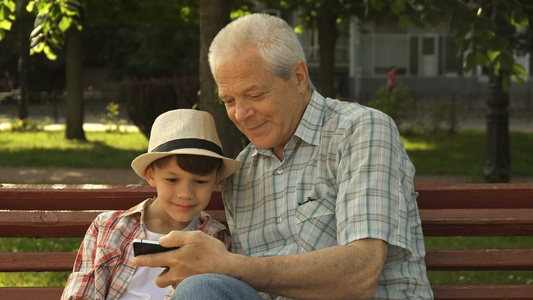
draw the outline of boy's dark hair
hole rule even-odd
[[[164,168],[171,160],[175,163],[183,170],[190,173],[198,175],[206,175],[210,174],[214,171],[219,171],[222,165],[222,159],[206,156],[201,155],[183,154],[176,154],[163,157],[156,160],[149,165],[152,169],[155,167],[160,168]]]

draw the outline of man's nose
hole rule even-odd
[[[236,121],[240,123],[244,121],[249,117],[253,115],[253,107],[246,101],[238,101],[235,110],[235,117]]]

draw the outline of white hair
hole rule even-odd
[[[220,31],[214,39],[210,47],[208,57],[212,74],[215,76],[215,71],[218,65],[223,62],[235,58],[247,47],[253,45],[257,46],[268,70],[273,74],[285,80],[289,80],[294,66],[300,60],[306,62],[304,51],[292,27],[287,24],[284,20],[277,17],[266,14],[250,14],[235,20],[230,23]],[[308,88],[313,89],[315,88],[308,77]]]

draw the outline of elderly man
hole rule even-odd
[[[230,230],[234,239],[233,253],[227,252],[222,243],[201,233],[173,232],[159,241],[165,246],[182,246],[179,250],[138,258],[137,265],[170,266],[157,280],[159,286],[177,285],[175,299],[261,299],[260,295],[267,299],[343,299],[364,298],[387,299],[432,299],[432,292],[426,275],[424,242],[413,182],[415,170],[406,153],[394,122],[384,113],[356,104],[325,98],[315,91],[310,80],[303,50],[292,28],[280,18],[262,14],[253,14],[235,20],[218,33],[211,46],[209,56],[210,66],[229,117],[252,143],[236,158],[244,165],[235,175],[223,182],[223,196]]]

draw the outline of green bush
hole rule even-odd
[[[107,112],[107,113],[102,115],[100,122],[106,125],[107,125],[107,127],[106,131],[109,132],[120,132],[120,126],[126,123],[125,119],[120,119],[119,116],[120,112],[119,111],[119,104],[113,103],[115,102],[111,102],[106,106]]]
[[[34,132],[43,131],[45,126],[49,124],[50,124],[50,118],[45,116],[45,120],[41,122],[34,120],[30,118],[20,119],[15,118],[10,121],[10,127],[12,132]]]
[[[368,102],[367,106],[375,108],[385,113],[391,117],[395,122],[397,126],[400,126],[401,122],[406,118],[408,113],[412,110],[413,103],[413,99],[410,94],[408,87],[404,85],[401,81],[397,80],[396,83],[396,87],[390,92],[387,90],[386,85],[382,85],[376,92],[378,96],[376,100]]]

